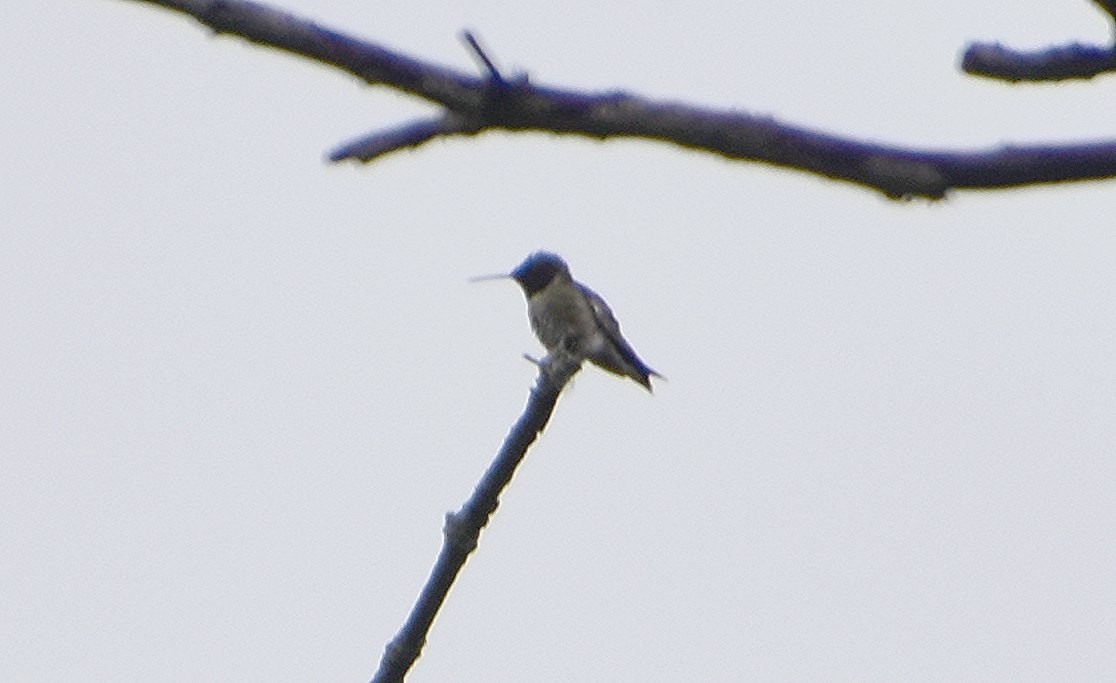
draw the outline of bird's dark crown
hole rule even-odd
[[[563,259],[557,255],[549,252],[540,251],[532,254],[511,272],[511,276],[519,283],[528,296],[542,290],[557,276],[564,273],[569,278],[569,268]]]

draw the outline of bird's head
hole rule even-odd
[[[538,251],[529,256],[511,272],[510,276],[518,282],[528,296],[542,290],[556,277],[570,278],[570,272],[567,264],[562,258],[555,254],[543,251]]]
[[[570,272],[568,266],[562,258],[555,254],[543,251],[533,253],[514,269],[510,273],[481,276],[470,278],[473,282],[497,279],[515,279],[528,297],[542,290],[556,277],[563,277],[570,280]]]

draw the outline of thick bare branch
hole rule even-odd
[[[489,129],[557,132],[598,138],[621,137],[653,139],[730,158],[792,168],[876,189],[890,197],[943,197],[950,189],[984,189],[1116,177],[1116,141],[1062,146],[1024,146],[968,151],[942,151],[911,149],[856,140],[781,123],[769,117],[654,100],[622,92],[588,93],[533,85],[524,78],[516,80],[470,75],[412,58],[264,6],[242,0],[141,0],[189,14],[218,32],[234,34],[341,68],[372,84],[385,85],[441,105],[448,110],[445,119],[419,121],[404,127],[368,135],[333,152],[330,159],[374,159],[399,149],[413,148],[436,137],[470,135]]]
[[[388,86],[429,100],[451,109],[469,110],[479,106],[482,94],[480,79],[391,51],[381,46],[336,32],[290,14],[259,3],[242,0],[135,0],[160,6],[190,15],[216,32],[237,35],[262,45],[294,53],[347,71],[370,84]]]

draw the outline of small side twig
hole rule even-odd
[[[473,493],[457,512],[447,513],[443,530],[443,545],[431,572],[402,628],[386,646],[372,683],[400,683],[420,655],[433,621],[469,554],[476,548],[480,533],[498,507],[500,495],[511,479],[527,450],[547,424],[563,388],[580,368],[580,362],[574,358],[548,357],[539,363],[539,374],[524,411],[507,436],[499,452],[475,488]]]
[[[470,50],[485,68],[493,82],[500,84],[507,83],[499,70],[495,65],[472,32],[468,30],[464,30],[460,33],[462,39],[470,49]]]
[[[1027,81],[1057,81],[1073,79],[1089,79],[1106,72],[1116,71],[1116,52],[1111,48],[1076,43],[1036,52],[1022,52],[997,44],[978,43],[969,46],[963,55],[961,69],[972,75],[1014,82]]]
[[[369,162],[396,151],[417,147],[437,137],[475,134],[481,130],[481,126],[451,112],[431,119],[422,119],[398,127],[372,133],[343,144],[329,153],[328,159],[333,162],[351,159],[363,162]]]
[[[1019,51],[994,43],[976,43],[969,46],[962,57],[961,69],[971,75],[1014,82],[1027,81],[1058,81],[1074,79],[1089,79],[1107,72],[1116,71],[1116,35],[1113,44],[1105,46],[1075,43],[1034,51]],[[1092,0],[1107,15],[1107,19],[1116,27],[1116,0]]]

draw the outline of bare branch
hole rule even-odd
[[[473,494],[456,513],[447,513],[443,530],[443,545],[433,568],[403,627],[387,645],[372,683],[400,683],[421,654],[428,632],[452,585],[470,553],[476,548],[480,533],[498,507],[499,497],[510,481],[527,450],[548,422],[560,393],[566,384],[580,368],[580,361],[573,358],[549,356],[539,363],[539,375],[524,411],[507,436],[499,452],[475,488]]]
[[[846,138],[778,122],[769,117],[654,100],[622,92],[590,93],[532,85],[525,79],[499,80],[466,74],[397,53],[378,45],[326,29],[286,13],[244,0],[141,0],[189,14],[220,33],[236,34],[261,44],[298,54],[345,70],[372,84],[385,85],[444,106],[448,116],[436,121],[424,120],[393,130],[368,135],[333,152],[330,158],[372,160],[399,149],[412,148],[436,137],[471,135],[490,129],[565,133],[601,139],[613,137],[653,139],[738,160],[754,161],[799,170],[872,188],[892,198],[916,197],[941,198],[951,189],[984,189],[1116,177],[1116,141],[1062,146],[1027,146],[969,151],[942,151],[911,149]]]
[[[1116,70],[1116,51],[1110,48],[1076,43],[1036,52],[1019,52],[998,44],[985,44],[980,43],[969,46],[962,59],[962,69],[972,75],[1016,82],[1023,81],[1056,81],[1074,79],[1089,79],[1102,73]]]
[[[961,69],[968,74],[1013,82],[1028,81],[1057,81],[1073,79],[1090,79],[1100,74],[1116,70],[1116,45],[1096,46],[1077,43],[1030,52],[1016,51],[998,44],[977,43],[968,47],[962,59]],[[1111,20],[1116,22],[1116,0],[1092,0]]]

